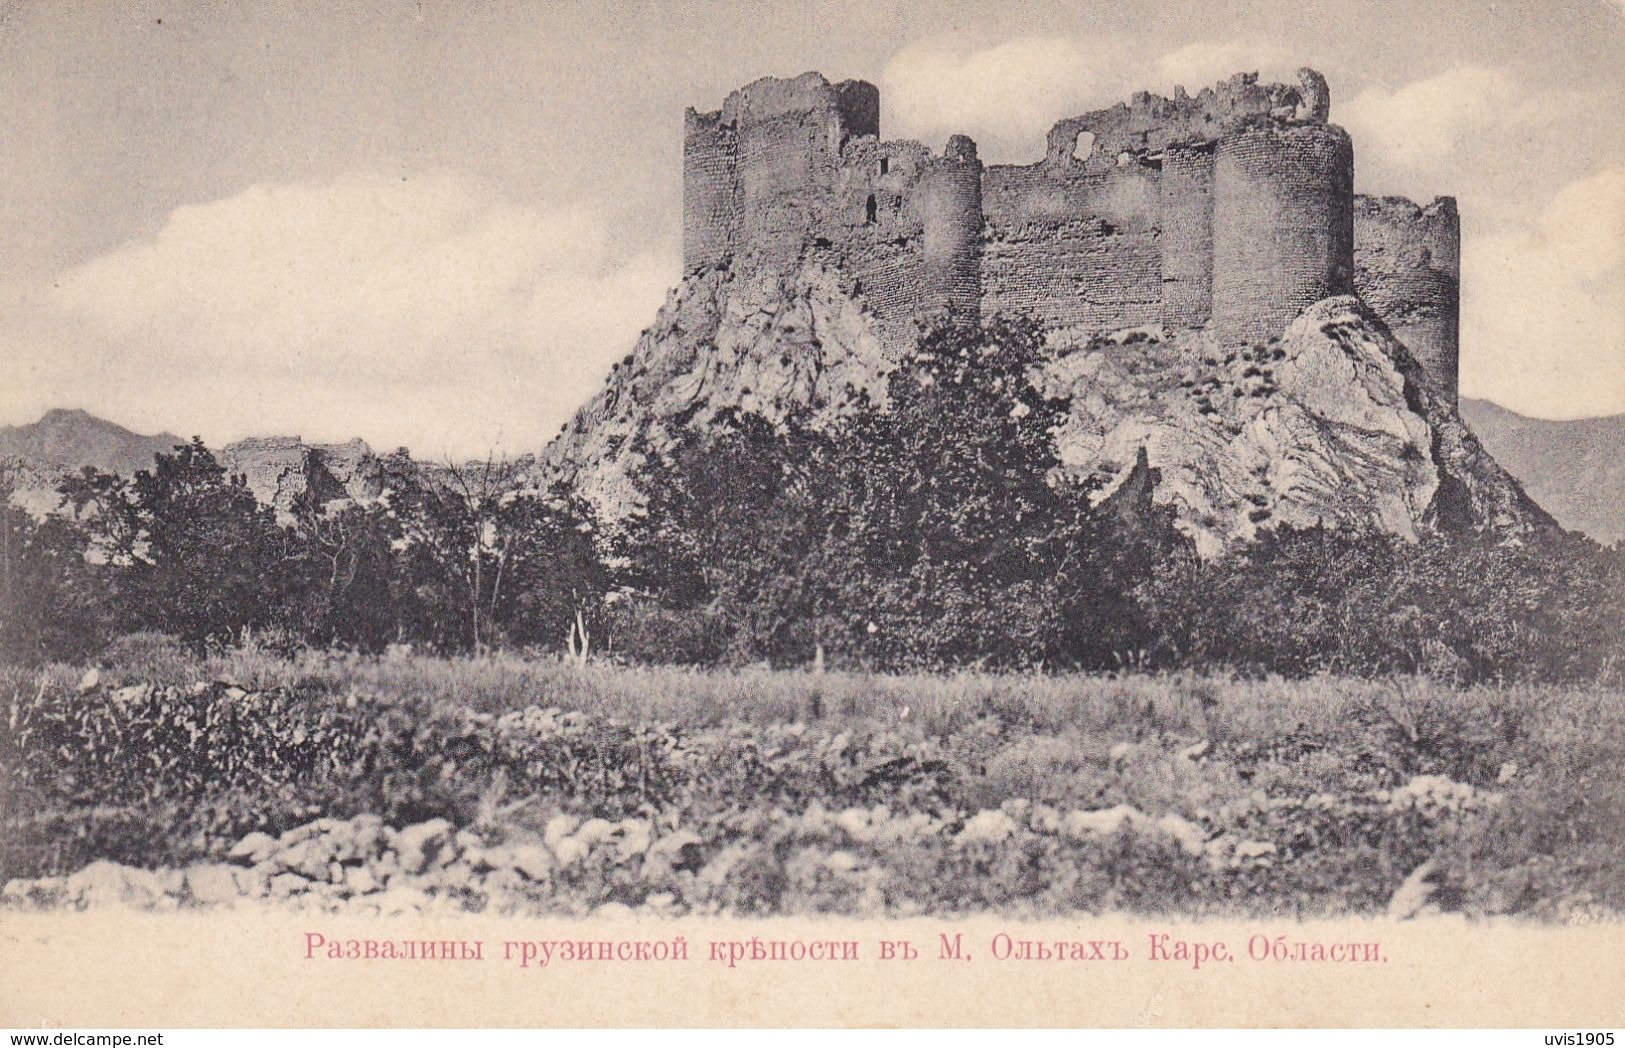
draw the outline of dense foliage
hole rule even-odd
[[[84,658],[117,636],[151,630],[201,648],[243,641],[376,652],[397,643],[449,654],[504,646],[591,652],[628,661],[905,668],[1217,668],[1282,675],[1423,673],[1459,683],[1503,679],[1618,682],[1625,665],[1625,550],[1559,534],[1506,543],[1471,534],[1431,535],[1419,542],[1325,528],[1268,531],[1247,551],[1203,562],[1151,499],[1146,465],[1104,501],[1065,474],[1052,439],[1068,405],[1042,396],[1027,377],[1045,350],[1033,324],[999,320],[980,330],[941,326],[891,375],[885,396],[831,418],[810,413],[778,421],[731,410],[637,444],[643,512],[608,534],[566,484],[538,491],[500,462],[429,469],[400,453],[383,461],[387,496],[371,504],[300,505],[278,520],[196,440],[130,480],[88,469],[60,485],[62,512],[40,521],[0,498],[0,657],[19,663]]]
[[[1506,543],[1475,535],[1430,535],[1420,542],[1324,527],[1267,531],[1250,550],[1204,562],[1149,498],[1145,477],[1135,477],[1100,504],[1062,472],[1051,439],[1066,405],[1041,398],[1025,375],[1043,351],[1033,327],[1003,322],[978,333],[948,327],[934,332],[891,378],[885,404],[863,404],[833,427],[796,417],[776,426],[756,415],[726,414],[682,434],[672,448],[645,450],[648,511],[631,529],[624,551],[639,598],[618,608],[614,643],[624,655],[655,661],[805,664],[821,650],[838,663],[875,669],[963,667],[1216,668],[1289,675],[1425,673],[1458,682],[1520,678],[1617,683],[1625,669],[1625,551],[1561,533]]]
[[[152,632],[172,635],[199,649],[237,643],[251,637],[283,646],[337,647],[376,652],[391,644],[415,644],[446,652],[480,650],[499,644],[559,644],[579,611],[599,607],[608,581],[596,550],[590,512],[563,487],[541,492],[523,487],[498,463],[430,470],[399,454],[385,461],[386,495],[374,504],[295,505],[292,521],[259,504],[240,478],[230,476],[200,440],[158,457],[155,470],[138,473],[133,481],[88,468],[60,484],[63,512],[38,520],[0,498],[0,656],[18,663],[80,657],[122,635]]]

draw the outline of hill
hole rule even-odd
[[[1524,486],[1525,490],[1566,528],[1578,530],[1603,543],[1618,542],[1625,534],[1625,415],[1573,420],[1548,420],[1529,418],[1488,401],[1462,398],[1459,411],[1486,449]]]
[[[52,473],[92,466],[105,471],[126,474],[153,467],[155,454],[169,451],[183,439],[168,432],[147,436],[78,409],[53,409],[31,424],[0,427],[0,459],[16,459],[32,470]]]

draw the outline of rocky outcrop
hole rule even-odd
[[[1357,298],[1346,296],[1317,302],[1289,327],[1281,340],[1262,346],[1223,349],[1205,332],[1183,333],[1166,342],[1155,329],[1125,332],[1066,350],[1036,375],[1047,392],[1070,398],[1071,411],[1057,438],[1059,455],[1069,468],[1098,484],[1097,498],[1107,498],[1135,476],[1137,459],[1152,470],[1154,503],[1174,507],[1177,524],[1207,556],[1250,541],[1262,529],[1284,524],[1303,528],[1322,523],[1375,529],[1413,539],[1429,528],[1455,531],[1485,529],[1504,536],[1552,526],[1552,521],[1485,452],[1442,395],[1434,392],[1417,363]]]
[[[630,477],[649,449],[661,449],[682,426],[703,425],[725,407],[755,412],[779,422],[792,412],[807,411],[826,422],[838,417],[863,394],[883,401],[887,376],[896,364],[882,343],[876,320],[839,275],[810,263],[786,275],[765,274],[741,279],[715,269],[689,276],[670,296],[631,354],[613,369],[603,389],[577,413],[542,455],[545,467],[573,477],[609,520],[624,519],[639,503]]]
[[[231,475],[242,477],[260,503],[274,507],[281,516],[290,516],[302,500],[314,500],[318,506],[329,507],[336,503],[361,502],[377,498],[384,489],[383,471],[379,460],[364,441],[357,439],[341,444],[306,444],[296,437],[249,438],[226,446],[220,452],[220,462]]]
[[[1114,496],[1134,476],[1157,505],[1172,506],[1177,524],[1206,556],[1244,544],[1266,527],[1321,523],[1368,527],[1413,539],[1427,530],[1485,530],[1504,536],[1552,526],[1551,520],[1483,449],[1411,355],[1356,296],[1337,296],[1310,306],[1283,336],[1263,346],[1222,347],[1207,329],[1166,335],[1160,327],[1137,328],[1068,345],[1063,331],[1053,335],[1054,360],[1034,369],[1033,380],[1048,392],[1070,400],[1068,420],[1056,434],[1058,454],[1067,468],[1094,483],[1098,500]],[[543,455],[550,468],[572,475],[610,521],[636,511],[638,497],[630,476],[650,449],[657,449],[683,426],[700,426],[725,407],[758,412],[776,421],[804,409],[822,424],[835,426],[861,395],[880,401],[895,365],[860,294],[854,296],[839,276],[809,264],[785,276],[736,277],[718,269],[691,276],[671,296],[634,350]],[[1145,490],[1117,504],[1143,502]]]

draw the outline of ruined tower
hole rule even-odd
[[[1410,350],[1437,387],[1455,401],[1458,375],[1460,223],[1454,198],[1442,196],[1423,208],[1404,198],[1359,196],[1355,203],[1356,287],[1361,296]]]
[[[954,135],[940,155],[919,142],[881,140],[879,90],[862,80],[832,84],[814,72],[788,80],[762,79],[732,93],[717,112],[686,114],[684,150],[684,266],[691,273],[718,266],[765,275],[813,263],[840,274],[873,315],[885,343],[907,347],[926,318],[946,312],[967,321],[998,312],[1027,312],[1058,337],[1076,339],[1129,327],[1210,328],[1222,344],[1263,343],[1278,337],[1306,305],[1330,296],[1359,292],[1422,363],[1429,379],[1453,400],[1457,361],[1459,232],[1453,201],[1443,200],[1424,208],[1399,199],[1354,196],[1354,143],[1330,118],[1325,78],[1305,68],[1294,85],[1264,84],[1243,73],[1192,96],[1177,88],[1173,99],[1141,92],[1125,103],[1058,121],[1048,134],[1044,158],[1030,165],[983,165],[970,138]]]

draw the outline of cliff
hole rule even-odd
[[[1032,371],[1032,382],[1070,402],[1066,423],[1056,435],[1058,455],[1074,475],[1099,481],[1104,499],[1132,480],[1137,460],[1151,467],[1151,500],[1174,508],[1177,525],[1208,556],[1249,541],[1262,527],[1343,523],[1414,538],[1430,530],[1486,531],[1504,537],[1552,526],[1551,520],[1489,456],[1408,352],[1357,297],[1339,295],[1310,305],[1279,338],[1264,346],[1226,348],[1207,330],[1166,332],[1159,326],[1128,329],[1071,344],[1056,338],[1056,357]],[[836,426],[862,393],[879,400],[896,359],[886,348],[877,318],[843,290],[840,275],[812,264],[784,274],[709,272],[690,276],[676,289],[631,354],[543,453],[544,464],[573,478],[612,521],[638,509],[631,477],[646,454],[684,426],[702,426],[722,408],[735,407],[778,419],[807,407],[822,424]]]

